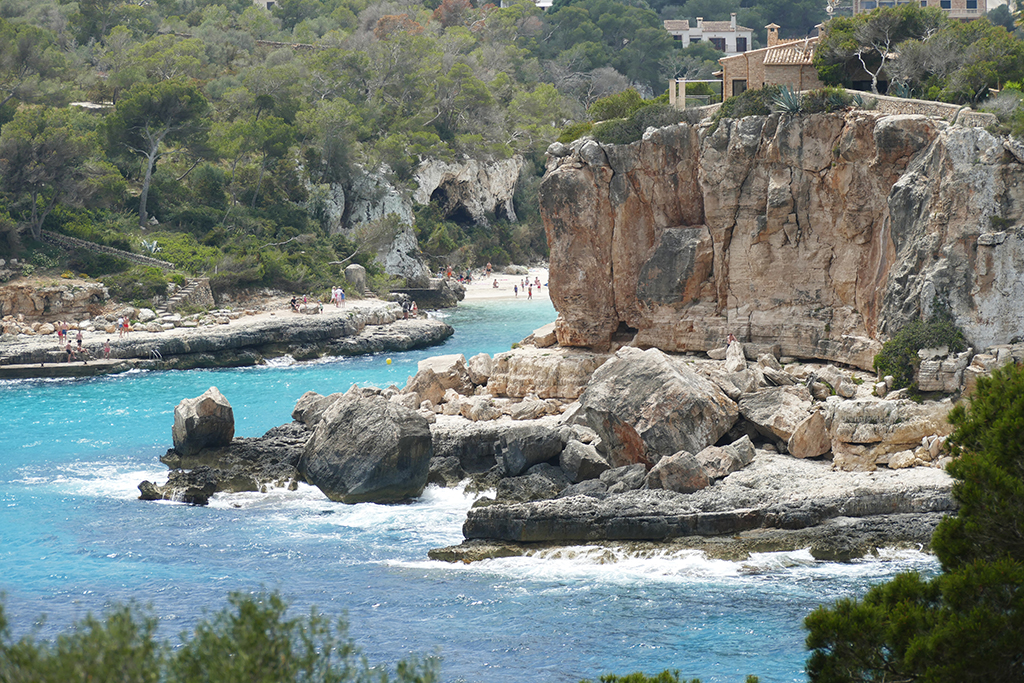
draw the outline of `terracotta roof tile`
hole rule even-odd
[[[668,31],[679,30],[684,31],[689,30],[689,20],[666,20],[663,22],[664,28]]]
[[[818,38],[808,38],[776,45],[766,51],[764,59],[764,65],[812,65],[814,50]]]

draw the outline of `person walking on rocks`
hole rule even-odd
[[[110,356],[111,349],[108,338],[105,343],[103,348],[103,352],[104,358],[109,358]]]
[[[83,339],[83,335],[81,329],[79,329],[76,336],[77,347],[79,352],[82,350]]]
[[[74,355],[74,351],[72,346],[70,342],[67,342],[65,348],[66,358],[66,362],[69,363],[71,362]]]
[[[123,337],[124,333],[124,320],[123,316],[117,319],[116,324],[117,329],[119,338]]]

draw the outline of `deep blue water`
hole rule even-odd
[[[233,404],[238,436],[255,436],[288,420],[296,399],[309,389],[326,394],[361,385],[403,385],[421,358],[442,353],[498,353],[555,317],[548,300],[466,304],[448,317],[457,332],[445,345],[421,351],[331,361],[215,371],[144,372],[84,380],[0,382],[0,591],[15,634],[24,634],[45,614],[41,635],[49,637],[91,611],[99,614],[111,601],[150,604],[160,616],[162,633],[173,640],[205,612],[221,608],[229,591],[277,589],[302,613],[314,604],[331,616],[347,615],[354,636],[372,662],[389,662],[413,653],[440,655],[445,681],[578,681],[605,673],[673,669],[710,681],[740,681],[750,672],[767,681],[805,681],[802,619],[810,609],[839,597],[862,594],[867,586],[906,568],[934,570],[932,558],[913,552],[845,565],[815,562],[806,552],[764,555],[743,563],[709,561],[694,552],[639,559],[592,548],[564,550],[541,558],[512,558],[458,566],[427,560],[427,549],[461,542],[461,524],[472,499],[458,491],[429,488],[421,500],[406,506],[344,505],[328,502],[315,488],[216,497],[208,508],[136,500],[141,479],[165,481],[166,469],[157,459],[169,447],[174,405],[215,385]]]

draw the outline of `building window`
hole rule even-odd
[[[690,40],[690,45],[696,44],[701,42],[701,38],[697,37],[691,37]]]
[[[927,4],[927,0],[921,0],[920,5],[922,8],[926,8],[928,6]]]
[[[737,52],[743,52],[747,51],[747,37],[737,37],[736,42]]]
[[[711,38],[710,41],[716,50],[723,52],[726,52],[726,42],[724,38]]]
[[[673,34],[672,36],[673,40],[682,43],[683,39],[683,35]]]
[[[966,3],[966,9],[973,10],[977,10],[977,0],[967,0]]]
[[[875,0],[867,0],[861,4],[862,9],[867,10],[872,10],[877,8],[878,4]]]
[[[732,81],[732,96],[736,96],[742,94],[747,88],[747,82],[748,81],[744,80],[737,79]]]
[[[951,9],[951,0],[940,0],[940,4],[941,8],[947,10]]]

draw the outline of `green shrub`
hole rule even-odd
[[[134,266],[128,270],[118,273],[108,275],[103,278],[103,284],[108,287],[111,297],[121,301],[139,301],[151,299],[155,296],[162,296],[166,294],[167,278],[159,268],[152,267]]]
[[[764,116],[770,114],[772,110],[772,103],[781,91],[781,86],[767,86],[761,89],[745,91],[739,95],[727,98],[712,118],[711,132],[715,131],[720,121],[726,118],[738,119],[748,116],[759,115]]]
[[[371,667],[349,636],[344,621],[333,623],[313,608],[306,617],[290,617],[287,603],[276,593],[243,594],[239,592],[229,595],[229,606],[199,622],[193,632],[182,634],[183,643],[177,648],[155,638],[159,618],[150,610],[133,605],[111,607],[101,619],[90,614],[51,642],[37,642],[31,635],[13,642],[2,605],[0,605],[0,681],[7,683],[64,683],[76,681],[118,681],[138,683],[200,683],[214,681],[225,683],[277,683],[299,681],[309,683],[380,682],[435,683],[439,678],[439,661],[434,658],[421,659],[414,656],[396,663],[394,667]]]
[[[558,141],[567,144],[589,133],[593,127],[593,123],[589,121],[584,121],[571,124],[562,129],[561,133],[558,138]]]
[[[603,121],[594,126],[592,134],[598,141],[608,144],[628,144],[641,138],[643,131],[635,119],[616,119]]]
[[[875,356],[873,366],[880,377],[890,375],[894,377],[894,388],[910,387],[913,382],[915,371],[920,362],[917,353],[920,349],[947,346],[951,352],[959,352],[967,349],[967,343],[962,330],[955,323],[949,313],[936,307],[937,312],[926,321],[916,320],[900,330],[892,339],[884,343],[881,352]]]
[[[604,121],[609,119],[626,118],[648,104],[635,89],[630,88],[619,93],[600,98],[592,104],[587,112],[593,121]]]
[[[76,272],[83,273],[93,277],[122,272],[131,267],[131,262],[110,254],[83,249],[79,249],[69,254],[67,262],[68,267]]]

